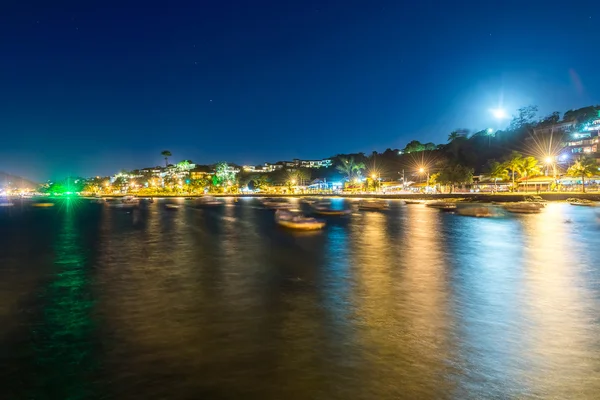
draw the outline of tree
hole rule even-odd
[[[462,136],[461,135],[458,131],[454,130],[456,131],[452,131],[448,136],[448,142],[452,142]]]
[[[165,167],[168,167],[168,158],[172,156],[172,153],[168,150],[163,150],[161,153],[165,160]]]
[[[226,184],[231,185],[235,183],[235,174],[226,162],[221,162],[216,164],[215,169],[215,174],[213,178],[213,182],[215,186]]]
[[[529,156],[527,157],[521,158],[519,168],[520,175],[525,178],[526,182],[526,188],[527,186],[527,181],[529,177],[533,177],[541,174],[541,169],[539,164],[538,166],[538,161],[535,157]]]
[[[538,126],[542,127],[545,126],[550,126],[556,124],[560,121],[560,113],[561,112],[555,111],[542,119],[539,123]]]
[[[509,178],[508,169],[505,163],[501,163],[496,161],[492,161],[490,167],[490,178],[494,180],[494,184],[497,191],[497,180],[508,180]]]
[[[523,157],[519,152],[513,151],[504,164],[507,170],[510,171],[512,179],[512,183],[513,189],[515,186],[515,175],[520,173]]]
[[[335,167],[339,172],[346,175],[349,181],[351,182],[353,175],[360,176],[362,170],[366,168],[364,163],[360,162],[361,163],[356,163],[353,156],[348,158],[342,157],[339,158],[339,164]]]
[[[465,184],[472,183],[474,170],[471,168],[458,164],[454,165],[448,165],[442,169],[437,177],[437,182],[446,185],[450,185],[450,193],[452,193],[455,185]]]
[[[510,129],[514,131],[519,130],[523,128],[527,128],[534,123],[535,119],[538,109],[538,107],[534,105],[530,105],[525,107],[522,107],[517,110],[518,114],[512,118],[510,125]]]
[[[254,179],[251,180],[253,188],[256,189],[263,189],[269,185],[270,181],[269,177],[266,175],[259,175],[252,178]]]
[[[590,157],[584,157],[576,161],[568,170],[566,174],[572,177],[581,177],[582,183],[582,192],[586,193],[585,192],[585,177],[590,177],[598,172],[598,165],[595,159]]]
[[[425,150],[425,146],[420,142],[417,140],[411,140],[413,141],[409,142],[403,150],[403,152],[407,154],[409,153],[420,152]]]

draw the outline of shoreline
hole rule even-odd
[[[479,193],[428,194],[278,194],[209,194],[209,196],[218,197],[251,198],[261,198],[276,197],[280,198],[309,197],[319,197],[357,199],[378,199],[401,200],[432,200],[455,199],[465,199],[466,201],[486,203],[487,202],[513,202],[524,201],[527,197],[534,196],[539,196],[546,201],[565,201],[570,198],[574,198],[585,199],[593,201],[600,201],[600,193],[532,193],[483,194]],[[134,195],[141,198],[200,198],[207,195],[150,195],[140,196]],[[104,195],[99,198],[120,198],[128,195]],[[93,199],[98,197],[85,196],[80,198]]]

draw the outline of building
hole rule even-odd
[[[537,127],[533,129],[533,138],[539,137],[543,137],[553,135],[561,135],[570,133],[575,130],[576,122],[574,121],[568,121],[570,122],[565,122],[548,125]]]
[[[596,119],[583,126],[583,129],[566,135],[564,142],[564,149],[561,158],[568,158],[568,155],[594,154],[600,157],[600,147],[598,147],[600,130],[600,119]]]
[[[294,163],[296,167],[309,168],[326,168],[331,166],[333,162],[329,159],[317,160],[304,160],[294,159]]]
[[[191,170],[190,171],[190,176],[189,174],[190,179],[194,180],[199,179],[206,179],[210,177],[213,173],[213,171],[211,167],[206,165],[197,165]]]

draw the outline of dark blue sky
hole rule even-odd
[[[600,12],[593,2],[511,1],[313,1],[307,0],[87,1],[4,0],[0,6],[0,169],[40,180],[70,174],[93,175],[162,163],[160,150],[171,149],[174,161],[186,158],[202,164],[225,160],[242,164],[296,158],[321,158],[340,153],[401,148],[410,140],[443,142],[453,128],[503,127],[488,112],[501,104],[510,113],[522,105],[538,104],[541,114],[599,103],[600,77]]]

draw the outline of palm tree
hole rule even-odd
[[[361,175],[361,171],[365,169],[366,169],[366,167],[364,163],[362,162],[358,163],[355,163],[353,167],[353,171],[356,172],[356,175],[359,176]]]
[[[366,169],[364,163],[356,163],[353,157],[346,158],[341,156],[339,159],[339,164],[335,167],[338,171],[346,175],[349,181],[351,181],[354,174],[356,173],[357,176],[359,176],[362,170]]]
[[[502,163],[495,161],[493,161],[490,167],[490,178],[495,180],[494,181],[495,190],[497,190],[497,180],[508,180],[509,178],[508,169],[506,163]]]
[[[507,170],[510,171],[512,178],[512,185],[514,191],[515,183],[515,175],[521,171],[521,167],[523,158],[521,154],[515,151],[513,151],[507,160],[504,164]]]
[[[448,136],[448,142],[451,142],[455,140],[461,136],[459,132],[457,131],[452,131]]]
[[[598,169],[598,165],[595,159],[589,157],[585,157],[578,160],[568,169],[567,174],[572,177],[581,177],[582,181],[582,192],[586,193],[585,192],[585,177],[590,177],[597,173]]]
[[[521,176],[525,177],[526,185],[526,191],[528,186],[527,181],[529,177],[533,177],[541,174],[541,170],[538,164],[538,160],[535,157],[530,156],[522,158],[520,162],[520,166],[519,167]]]
[[[163,150],[161,153],[161,154],[165,159],[165,166],[168,167],[168,157],[171,157],[172,155],[172,153],[168,150]]]

